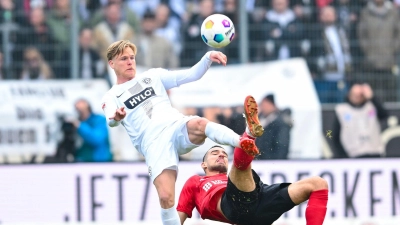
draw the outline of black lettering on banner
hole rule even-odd
[[[149,88],[146,88],[137,94],[134,95],[124,102],[125,106],[129,109],[133,109],[139,105],[152,97],[156,95],[154,89],[151,87],[147,87]]]
[[[96,221],[95,210],[97,208],[99,208],[103,206],[101,203],[97,202],[96,203],[95,196],[95,181],[98,179],[103,179],[103,176],[101,175],[93,175],[95,176],[91,176],[91,214],[92,218],[91,219],[92,221]]]
[[[16,107],[17,117],[20,120],[34,119],[35,120],[42,120],[43,118],[43,113],[41,109],[37,108],[28,108]]]
[[[35,144],[37,141],[37,134],[35,129],[31,128],[24,129],[18,128],[16,129],[6,129],[0,130],[0,144]]]
[[[148,199],[150,187],[150,178],[148,174],[138,174],[137,177],[140,178],[144,178],[146,180],[145,189],[145,194],[143,198],[142,209],[140,219],[141,221],[145,220],[145,214],[147,206]]]
[[[374,181],[374,176],[382,173],[382,171],[372,171],[371,170],[369,179],[370,183],[370,216],[374,216],[374,205],[379,202],[381,202],[381,199],[379,198],[375,198],[374,193],[374,184],[373,179]]]
[[[113,175],[113,178],[117,180],[118,184],[118,196],[119,214],[119,220],[122,221],[123,221],[123,187],[122,183],[125,178],[128,178],[128,175]]]
[[[392,173],[392,216],[396,216],[397,215],[396,210],[396,196],[400,205],[400,190],[399,186],[400,186],[397,178],[397,174],[395,170],[393,170]]]
[[[282,173],[271,173],[271,180],[270,184],[278,183],[276,182],[275,181],[277,177],[281,177],[282,179],[283,180],[279,183],[286,183],[287,181],[286,176]]]
[[[348,176],[347,172],[344,172],[344,188],[345,206],[345,217],[348,217],[349,215],[349,210],[351,210],[354,217],[357,217],[357,213],[353,203],[353,199],[355,191],[357,186],[360,173],[361,172],[357,171],[355,180],[353,185],[351,191],[348,190]],[[350,191],[350,195],[349,193]]]
[[[64,91],[62,87],[51,87],[47,89],[48,88],[39,87],[41,88],[23,87],[19,87],[15,88],[11,88],[10,90],[13,96],[34,96],[41,97],[48,96],[53,97],[64,98],[65,96]]]
[[[335,191],[335,184],[334,177],[332,173],[328,171],[325,171],[320,174],[320,176],[321,178],[326,179],[325,177],[329,177],[330,179],[328,183],[329,185],[329,192],[334,193]],[[331,217],[334,218],[335,216],[335,211],[331,211]]]
[[[303,215],[302,210],[303,206],[307,203],[305,202],[301,203],[300,205],[298,205],[297,209],[298,207],[298,218],[301,218]],[[299,172],[297,178],[297,180],[301,180],[304,177],[308,177],[310,175],[309,172]]]
[[[45,127],[45,141],[46,143],[50,143],[52,134],[51,130],[51,126],[48,124],[46,124]]]
[[[76,177],[76,204],[77,208],[76,206],[77,212],[77,221],[80,222],[81,220],[81,182],[80,182],[81,180],[79,175],[77,176]]]

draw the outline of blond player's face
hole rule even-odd
[[[120,55],[115,57],[114,59],[110,61],[110,65],[114,70],[117,76],[127,79],[131,79],[135,77],[136,71],[136,65],[135,56],[133,50],[129,47],[127,47]]]

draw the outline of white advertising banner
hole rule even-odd
[[[89,101],[92,105],[93,111],[101,113],[101,99],[104,94],[109,88],[107,83],[102,80],[79,81],[65,80],[57,80],[49,81],[1,81],[0,86],[0,154],[36,154],[40,153],[45,154],[52,154],[55,152],[60,133],[59,116],[77,116],[74,110],[74,104],[77,99],[83,98]]]
[[[0,167],[0,224],[22,224],[26,223],[49,224],[74,223],[80,222],[85,223],[95,222],[101,224],[125,223],[130,224],[161,224],[159,203],[155,188],[150,181],[145,163],[117,163],[112,164],[28,165]],[[258,172],[264,183],[294,182],[300,179],[316,175],[321,176],[327,180],[330,188],[326,224],[335,224],[328,221],[347,221],[339,224],[400,224],[400,172],[398,159],[374,160],[337,160],[315,161],[255,161],[252,168]],[[199,162],[180,162],[177,184],[177,198],[184,183],[191,175],[203,173]],[[293,225],[300,221],[304,221],[304,214],[307,203],[297,206],[280,218],[276,225]],[[192,221],[199,220],[198,212],[195,212]],[[372,223],[360,223],[367,221]]]
[[[171,89],[170,97],[173,104],[179,108],[190,107],[219,107],[242,106],[244,100],[247,95],[253,95],[259,103],[267,94],[274,94],[276,105],[281,109],[290,108],[292,112],[293,126],[291,131],[290,158],[317,159],[322,156],[321,147],[321,135],[322,125],[321,108],[316,91],[307,66],[304,59],[297,58],[288,60],[260,63],[223,66],[212,66],[204,76],[199,80],[195,82],[182,85],[178,88]]]

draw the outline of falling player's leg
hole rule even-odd
[[[328,198],[328,186],[327,182],[323,179],[319,177],[310,177],[291,184],[288,188],[289,195],[291,199],[296,205],[308,200],[306,211],[306,215],[307,225],[322,225],[324,220],[327,208],[326,209]]]
[[[163,225],[180,225],[180,219],[175,207],[175,183],[177,176],[176,170],[166,169],[161,172],[161,174],[157,176],[153,182],[156,188],[158,194],[161,207],[161,216]]]

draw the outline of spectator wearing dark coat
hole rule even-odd
[[[256,144],[259,149],[261,154],[257,158],[262,160],[279,159],[288,159],[289,148],[290,142],[290,135],[291,125],[290,110],[281,111],[276,107],[274,99],[274,95],[267,95],[262,101],[260,105],[260,113],[259,117],[261,124],[264,129],[264,134],[256,139]]]

